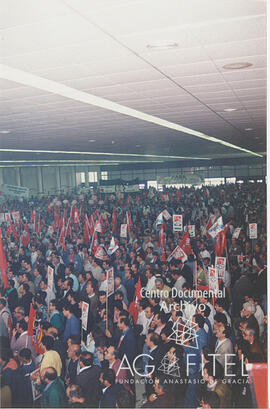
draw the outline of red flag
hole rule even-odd
[[[9,336],[10,340],[12,338],[13,326],[11,316],[11,314],[9,314],[8,321]]]
[[[30,308],[28,323],[28,336],[33,336],[34,323],[35,321],[36,316],[36,312],[32,304],[31,303]]]
[[[133,224],[131,216],[130,211],[128,211],[126,212],[127,224],[127,228],[129,232],[131,231]]]
[[[4,285],[4,288],[7,288],[8,284],[7,269],[7,263],[5,253],[3,248],[2,237],[2,232],[0,227],[0,267],[2,276],[2,280]]]
[[[92,234],[91,250],[95,255],[95,253],[96,251],[99,246],[98,238],[97,233],[95,230],[93,236]]]
[[[88,223],[89,223],[88,220],[87,216],[85,213],[85,217],[84,232],[84,239],[85,243],[89,243],[90,241],[90,237]]]
[[[79,224],[79,212],[77,206],[74,211],[74,224]]]
[[[208,222],[206,226],[207,237],[209,237],[210,239],[211,235],[209,235],[208,231],[212,226],[214,222],[215,218],[215,216],[214,215],[210,215]]]
[[[17,241],[18,239],[18,235],[13,225],[9,214],[7,214],[7,220],[9,224],[8,228],[9,234],[11,231],[16,239]]]
[[[94,223],[95,225],[93,215],[90,216],[89,225],[89,230],[91,235],[93,235],[94,231]]]
[[[216,252],[215,250],[216,256],[222,257],[225,252],[227,246],[227,242],[226,235],[230,225],[232,222],[231,220],[230,222],[226,224],[223,230],[219,232],[217,237],[216,244]]]
[[[142,287],[141,282],[140,276],[136,286],[135,294],[135,298],[133,302],[131,303],[129,308],[129,312],[133,318],[135,325],[138,319],[138,311],[136,307],[136,305],[138,302],[138,301],[142,299],[141,291]]]
[[[72,238],[71,223],[71,216],[68,220],[68,222],[66,231],[65,235],[70,237],[71,240]]]
[[[21,236],[21,244],[23,247],[27,247],[30,242],[30,236],[29,231],[26,230],[26,227]]]
[[[59,245],[61,245],[65,252],[66,248],[65,243],[65,226],[63,226],[61,230],[60,236],[59,239]]]
[[[113,209],[112,220],[112,234],[116,234],[117,232],[117,218],[115,209]]]
[[[179,247],[181,247],[184,252],[188,255],[193,254],[193,252],[192,248],[190,244],[190,239],[189,232],[186,232],[182,240],[179,243]]]

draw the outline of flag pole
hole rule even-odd
[[[107,277],[107,282],[106,297],[106,332],[108,329],[108,279]],[[108,272],[107,275],[108,277]]]

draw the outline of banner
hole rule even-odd
[[[0,223],[1,225],[4,221],[5,223],[5,213],[0,213]]]
[[[106,270],[107,278],[107,295],[108,297],[112,294],[114,293],[114,270],[112,266],[110,269]]]
[[[86,302],[82,301],[82,312],[81,317],[82,329],[86,331],[87,331],[88,318],[89,304]]]
[[[20,220],[20,212],[18,211],[10,213],[12,214],[12,217],[14,221],[19,222]]]
[[[180,246],[177,246],[169,256],[167,260],[168,261],[169,261],[173,258],[180,260],[184,263],[188,258],[186,254],[182,249]]]
[[[14,197],[19,197],[28,199],[29,197],[29,188],[25,187],[13,186],[14,185],[1,184],[0,189],[0,195]]]
[[[215,267],[218,274],[218,278],[221,278],[224,282],[225,276],[226,262],[226,258],[224,257],[216,257],[215,260]]]
[[[195,237],[195,225],[188,225],[187,228],[188,226],[188,231],[191,238]]]
[[[239,227],[235,228],[235,229],[232,236],[233,239],[238,239],[239,238],[240,230],[241,232],[241,227]]]
[[[208,270],[209,286],[209,290],[211,290],[215,292],[218,292],[219,288],[218,279],[218,275],[216,269],[212,267],[209,267]]]
[[[213,238],[214,238],[219,234],[217,233],[221,232],[224,228],[222,217],[219,217],[217,221],[212,225],[208,231],[208,234]]]
[[[178,215],[174,214],[173,217],[173,231],[175,232],[179,231],[183,231],[183,217],[182,215]]]
[[[50,266],[49,265],[47,271],[48,279],[47,277],[48,283],[48,287],[52,292],[54,288],[54,269]]]
[[[127,238],[127,224],[121,224],[120,229],[120,237],[125,238]]]
[[[252,239],[257,239],[257,223],[250,223],[249,226],[249,238]]]

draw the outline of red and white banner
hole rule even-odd
[[[107,279],[107,295],[108,297],[112,294],[114,293],[114,271],[113,266],[106,271]]]
[[[180,260],[184,263],[188,258],[186,254],[182,249],[180,246],[177,246],[169,256],[167,260],[168,261],[169,261],[173,258]]]
[[[240,230],[241,232],[241,227],[239,227],[235,228],[235,229],[232,236],[233,239],[238,239],[239,238]]]
[[[191,238],[195,237],[195,225],[188,225],[187,228],[188,226],[188,231]]]
[[[257,223],[250,223],[249,226],[249,238],[252,239],[257,239]]]
[[[183,217],[182,215],[178,215],[174,214],[173,217],[173,231],[175,232],[179,231],[183,231]]]
[[[50,266],[48,266],[47,273],[47,277],[48,287],[52,292],[54,288],[54,269]]]
[[[98,246],[94,254],[94,257],[99,259],[101,260],[105,260],[106,258],[106,253],[103,247],[99,246]]]
[[[218,274],[218,278],[220,278],[224,280],[225,278],[226,260],[226,258],[224,257],[216,257],[215,260],[215,267]]]
[[[86,331],[87,331],[88,320],[89,304],[86,302],[82,301],[82,306],[81,310],[82,312],[81,317],[82,329]]]
[[[215,292],[218,292],[219,288],[218,279],[218,274],[215,268],[211,267],[209,267],[208,270],[209,286],[209,290],[211,290]]]
[[[127,224],[121,224],[120,229],[120,237],[125,238],[127,238]]]

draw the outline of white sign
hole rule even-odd
[[[115,193],[115,185],[111,185],[113,186],[103,186],[99,188],[100,191],[104,193]]]
[[[173,217],[173,230],[174,232],[179,231],[183,231],[183,217],[182,215],[178,215],[174,214]]]
[[[125,238],[127,238],[127,224],[121,224],[120,231],[120,237]]]
[[[12,212],[12,216],[14,221],[19,222],[20,218],[20,212],[18,211],[14,212]]]
[[[133,185],[125,185],[124,190],[127,193],[137,192],[140,191],[139,185],[137,184]]]
[[[89,304],[86,302],[82,301],[82,312],[81,317],[82,329],[86,331],[87,331],[88,318]]]
[[[218,276],[217,272],[215,268],[209,267],[208,270],[209,286],[209,290],[211,290],[215,292],[218,292],[219,288],[218,280]]]
[[[188,226],[188,231],[191,238],[195,237],[195,225],[188,225],[187,228]]]
[[[257,239],[257,223],[250,223],[249,226],[249,238],[252,239]]]
[[[240,230],[241,232],[241,227],[239,227],[235,228],[235,229],[232,236],[233,239],[238,239],[239,238]]]
[[[216,257],[215,260],[215,266],[216,270],[218,273],[218,278],[222,278],[224,281],[225,276],[226,262],[226,258],[224,257]]]
[[[2,184],[0,187],[0,194],[5,196],[18,197],[22,197],[28,199],[29,197],[29,188],[25,187],[14,186],[12,185]]]
[[[108,297],[112,294],[114,293],[114,270],[112,266],[111,268],[106,271],[107,275],[107,295]]]
[[[47,270],[48,280],[48,287],[52,292],[54,288],[54,269],[50,266],[49,265]]]

